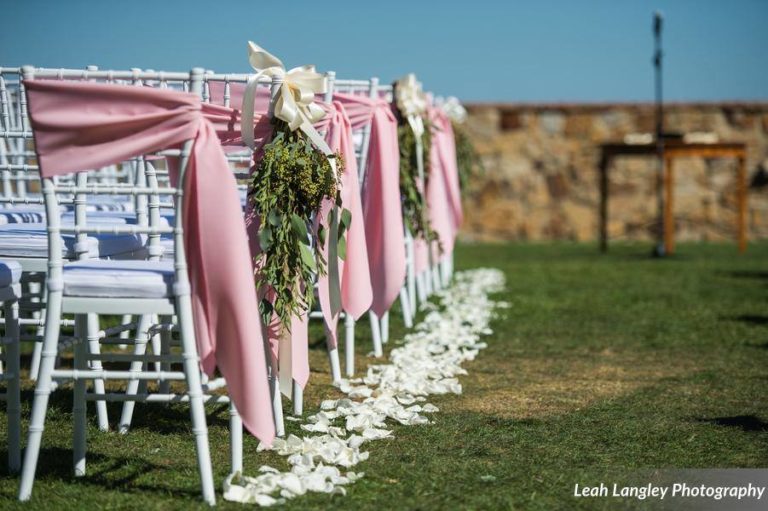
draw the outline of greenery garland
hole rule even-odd
[[[414,237],[430,241],[438,240],[437,233],[432,229],[427,212],[426,198],[418,186],[419,175],[416,142],[416,137],[408,121],[401,118],[398,127],[398,137],[400,156],[400,188],[404,222]],[[431,170],[430,153],[432,141],[432,124],[424,118],[424,133],[422,137],[424,178],[424,187],[426,188]]]
[[[341,206],[339,189],[341,176],[344,170],[344,161],[340,154],[335,154],[337,173],[335,177],[328,157],[312,145],[301,131],[292,131],[285,122],[273,118],[273,138],[263,149],[263,154],[252,176],[249,198],[261,220],[258,237],[262,253],[258,256],[260,269],[254,282],[258,290],[268,285],[275,293],[273,302],[263,298],[260,304],[260,311],[267,325],[275,311],[284,327],[290,329],[291,315],[298,315],[310,309],[314,300],[314,276],[326,274],[326,262],[320,250],[325,245],[326,229],[321,225],[316,235],[308,227],[314,214],[318,212],[324,199],[333,199],[336,206]],[[351,213],[345,208],[339,216],[338,237],[338,256],[344,260],[346,251],[344,234],[351,222]]]
[[[485,171],[483,163],[466,129],[458,123],[452,121],[452,125],[455,139],[456,155],[462,196],[467,193],[469,184],[472,178],[482,175]]]

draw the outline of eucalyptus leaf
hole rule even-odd
[[[340,217],[341,224],[345,226],[348,230],[350,226],[352,221],[352,216],[351,211],[345,208],[342,210]]]
[[[326,230],[325,226],[321,224],[318,229],[317,236],[320,247],[325,245],[326,237]]]
[[[280,225],[281,221],[281,215],[276,211],[273,209],[274,210],[270,210],[267,216],[267,220],[269,224],[276,227]]]
[[[307,267],[313,272],[317,271],[314,257],[311,251],[308,246],[304,244],[300,244],[299,246],[302,263]]]
[[[305,244],[309,244],[309,238],[307,228],[306,221],[297,215],[292,213],[291,218],[291,225],[294,232],[299,240],[300,241]]]
[[[269,225],[265,225],[259,232],[259,243],[262,251],[267,252],[271,248],[272,244],[272,231]]]
[[[265,324],[270,324],[274,310],[272,303],[265,298],[263,298],[260,303],[260,312],[263,320]]]
[[[346,238],[342,236],[342,237],[339,238],[337,252],[338,250],[338,257],[343,260],[346,260],[346,255],[347,247]]]

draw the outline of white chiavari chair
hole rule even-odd
[[[91,224],[133,224],[146,225],[148,217],[146,196],[135,196],[131,191],[134,186],[147,184],[142,161],[130,161],[119,167],[115,166],[93,171],[92,183],[106,183],[125,189],[125,193],[110,195],[101,200],[85,201],[83,197],[70,194],[59,198],[62,213],[63,224],[74,224],[78,218]],[[34,335],[23,335],[22,339],[35,341],[29,377],[37,379],[42,348],[43,322],[40,316],[40,307],[45,301],[45,291],[39,292],[39,279],[46,274],[47,240],[45,218],[33,224],[11,225],[0,229],[0,253],[20,258],[29,292],[24,293],[26,308],[32,308],[32,319],[22,318],[22,325],[37,327]],[[32,136],[27,116],[26,101],[18,70],[13,69],[4,73],[0,87],[4,127],[4,141],[18,149],[14,167],[2,171],[26,172],[28,180],[35,183],[35,189],[40,190],[38,170],[34,157]],[[91,235],[65,236],[66,259],[113,258],[142,258],[146,250],[152,250],[152,246],[144,246],[144,236],[117,236],[102,233]],[[88,330],[89,348],[96,354],[99,350],[99,341],[107,335],[117,334],[126,339],[129,334],[129,329],[136,326],[129,317],[123,317],[123,325],[101,332],[97,315],[88,315]],[[99,68],[90,65],[86,70],[36,68],[37,77],[49,79],[94,80]],[[36,206],[38,214],[43,211],[43,199],[39,192],[17,196],[18,185],[12,194],[6,189],[1,200],[14,205],[17,201]],[[109,83],[122,83],[142,86],[135,69],[128,73],[102,73],[100,80]],[[96,402],[100,430],[110,429],[105,402]],[[55,179],[58,184],[86,185],[86,174],[82,173],[75,178],[66,177]],[[95,380],[96,394],[102,394],[104,390],[103,381]],[[74,326],[72,320],[64,319],[62,326]],[[100,368],[101,362],[95,359],[92,363],[96,369]],[[12,102],[7,99],[18,95],[18,101]],[[140,326],[150,327],[146,319]],[[139,328],[136,335],[140,338],[143,331]],[[8,83],[15,84],[15,89],[9,89]],[[130,178],[124,181],[114,179],[118,177]],[[6,210],[6,217],[15,210]]]
[[[124,190],[108,185],[59,185],[52,179],[43,179],[43,191],[48,221],[49,241],[48,306],[42,362],[33,405],[28,445],[25,455],[19,497],[23,501],[30,498],[39,452],[52,379],[69,379],[74,381],[74,466],[76,476],[85,474],[85,401],[189,402],[204,500],[211,504],[215,503],[204,403],[229,403],[228,396],[208,393],[225,386],[221,377],[203,384],[194,334],[182,228],[183,200],[182,190],[186,166],[192,145],[189,139],[180,151],[164,151],[163,155],[181,157],[178,188],[161,187],[150,179],[149,186],[134,189],[134,193],[147,196],[152,209],[152,197],[173,197],[176,221],[173,227],[158,221],[159,214],[150,214],[149,225],[89,225],[84,218],[77,218],[74,225],[63,225],[58,204],[61,193],[80,195],[118,194]],[[55,369],[55,356],[60,337],[59,321],[63,313],[75,313],[77,332],[84,333],[87,314],[111,314],[123,312],[141,316],[157,314],[178,319],[177,325],[158,325],[159,330],[178,330],[181,352],[146,355],[116,353],[90,354],[82,341],[74,343],[75,369]],[[62,233],[91,234],[105,231],[113,233],[145,234],[157,240],[160,235],[174,235],[174,256],[172,261],[159,260],[148,251],[146,260],[120,261],[96,260],[67,262],[62,253]],[[186,383],[186,392],[108,393],[101,395],[86,395],[86,382],[89,378],[116,381],[177,381]],[[230,403],[232,438],[232,471],[242,470],[242,426],[235,409]],[[199,94],[202,87],[202,70],[196,69],[189,73],[165,73],[164,78],[190,82],[190,90]],[[95,369],[87,363],[94,360],[136,364],[128,370]],[[161,79],[159,73],[133,72],[140,79]],[[121,76],[118,71],[112,74],[93,72],[93,77]],[[162,362],[161,370],[146,370],[147,365]],[[25,79],[34,79],[35,70],[26,68]],[[183,370],[173,370],[172,364],[181,364]],[[149,161],[151,155],[140,160]]]
[[[413,324],[413,317],[416,311],[416,286],[413,244],[413,238],[407,227],[405,231],[406,277],[406,281],[399,296],[403,321],[406,328],[411,328]],[[385,312],[379,320],[379,325],[377,329],[372,323],[372,331],[375,339],[377,330],[380,331],[381,343],[387,343],[389,336],[389,312]],[[391,103],[393,90],[391,85],[376,83],[376,87],[370,87],[368,94],[372,97],[382,97]],[[361,164],[361,188],[364,184],[366,159],[367,155],[367,144],[370,139],[370,128],[367,128],[368,136],[360,139],[362,155]]]
[[[362,80],[337,79],[334,75],[334,79],[329,87],[329,93],[332,97],[333,92],[353,94],[361,94],[373,98],[378,92],[378,79]],[[358,179],[361,189],[364,182],[368,148],[370,141],[370,124],[353,132],[355,147],[355,155],[358,168]],[[340,319],[344,319],[345,341],[345,374],[350,377],[354,375],[355,369],[355,319],[343,311]],[[382,339],[379,320],[373,312],[369,312],[369,317],[372,334],[374,353],[378,357],[383,355],[382,344]],[[318,312],[313,311],[310,317],[322,317]]]
[[[5,382],[5,392],[0,394],[0,400],[6,400],[8,464],[8,469],[11,474],[19,471],[21,467],[21,408],[20,385],[19,303],[21,296],[21,267],[17,262],[10,260],[0,261],[0,301],[3,305],[5,331],[0,343],[0,381]]]
[[[215,84],[218,89],[222,91],[222,98],[216,97],[214,103],[228,107],[241,108],[241,105],[232,105],[232,85],[237,83],[241,86],[247,83],[252,75],[242,74],[218,74],[210,71],[205,74],[205,86],[202,93],[202,98],[206,103],[211,101],[211,86]],[[242,151],[233,151],[228,153],[227,157],[239,181],[244,204],[250,177],[249,171],[253,162],[251,150],[244,147]],[[285,432],[282,399],[279,382],[279,375],[272,372],[270,367],[270,387],[272,395],[276,432],[277,436],[283,436]],[[333,382],[341,380],[338,349],[334,347],[328,346],[329,362]],[[294,382],[291,391],[291,397],[294,414],[301,415],[303,407],[303,389]],[[259,86],[270,87],[272,96],[276,94],[281,83],[279,78],[270,79],[265,77],[259,81]],[[324,100],[330,101],[331,97],[330,92]],[[332,72],[328,74],[332,78]]]
[[[406,271],[406,281],[404,285],[403,291],[401,291],[401,305],[405,310],[405,305],[402,299],[403,295],[407,296],[407,305],[410,310],[410,317],[414,318],[417,308],[417,294],[418,294],[419,301],[423,302],[421,293],[417,293],[417,280],[415,269],[414,238],[406,226],[405,233]],[[393,86],[390,84],[383,84],[379,86],[379,95],[391,103],[393,100]],[[409,324],[406,320],[404,314],[404,323]]]

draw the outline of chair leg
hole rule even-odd
[[[400,291],[400,300],[403,318],[404,326],[407,328],[411,328],[413,325],[413,318],[411,300],[407,288],[404,286]]]
[[[428,293],[427,294],[425,274],[426,273],[422,272],[415,275],[416,284],[416,288],[418,296],[418,301],[420,305],[426,302]]]
[[[126,324],[132,322],[134,316],[127,314],[122,316],[121,323]],[[127,340],[129,339],[130,331],[126,330],[119,333],[119,338]],[[120,349],[127,349],[127,343],[118,345]]]
[[[155,355],[162,355],[162,341],[159,332],[156,332],[151,336],[150,341],[152,348],[152,353]],[[161,371],[163,366],[162,362],[152,362],[153,370],[157,372]],[[147,393],[147,381],[142,381],[140,387],[140,393]],[[158,316],[153,314],[151,321],[152,325],[159,323]],[[162,383],[158,380],[158,386]]]
[[[272,404],[275,423],[275,428],[276,436],[281,437],[285,436],[285,430],[282,403],[282,398],[279,386],[279,382],[277,374],[271,374],[269,380],[270,386],[270,390],[272,394]]]
[[[21,467],[21,432],[20,387],[19,312],[18,300],[10,300],[4,303],[5,327],[5,336],[8,341],[6,345],[6,369],[11,377],[7,383],[8,449],[8,469],[10,473],[17,473]]]
[[[369,311],[369,319],[371,328],[372,336],[372,341],[374,350],[374,354],[377,358],[383,356],[382,341],[382,337],[380,327],[380,322],[379,318],[373,311]]]
[[[151,315],[141,315],[138,322],[135,339],[134,355],[144,355],[146,351],[148,339],[148,331],[151,325]],[[123,405],[121,416],[118,428],[119,432],[123,434],[127,433],[131,425],[133,412],[135,407],[135,401],[126,401]],[[126,395],[136,395],[139,390],[140,382],[137,380],[129,380],[126,391]],[[140,361],[134,361],[129,368],[133,371],[141,371],[144,364]]]
[[[293,415],[297,417],[303,415],[303,390],[301,386],[295,381],[293,381],[292,386],[292,393]]]
[[[440,291],[442,288],[441,267],[441,263],[437,263],[431,267],[432,287],[434,291]]]
[[[410,308],[411,317],[414,317],[416,314],[417,303],[416,278],[415,270],[412,257],[407,266],[406,281],[407,286],[408,290],[408,297]]]
[[[450,254],[441,261],[440,266],[440,272],[442,284],[443,287],[446,288],[450,285],[451,277],[450,262],[451,264],[452,254]]]
[[[427,267],[420,275],[423,283],[423,287],[426,295],[424,302],[433,294],[434,290],[432,284],[431,266],[427,266]]]
[[[87,321],[88,352],[92,355],[96,355],[100,354],[100,344],[98,336],[99,329],[99,317],[95,314],[87,314]],[[96,406],[99,429],[102,431],[109,431],[109,422],[106,401],[100,400],[95,402]],[[103,379],[94,379],[94,394],[105,394],[105,383]],[[91,360],[89,366],[91,369],[98,370],[102,369],[102,364],[100,360]]]
[[[354,319],[350,315],[346,314],[345,317],[345,357],[346,373],[348,377],[353,377],[355,370],[355,349],[354,326],[355,324]]]
[[[161,330],[160,337],[160,355],[171,355],[171,343],[172,337],[170,329],[165,328]],[[165,394],[170,393],[170,383],[167,379],[159,383],[159,392]],[[170,362],[163,362],[161,365],[161,371],[170,371],[172,366]],[[172,318],[168,316],[159,317],[161,323],[166,324],[171,323]]]
[[[381,325],[381,335],[382,343],[386,344],[389,339],[389,311],[386,311],[382,316],[380,321]]]
[[[23,501],[30,500],[40,448],[49,398],[51,390],[52,374],[57,355],[57,347],[60,329],[62,295],[60,291],[49,292],[46,313],[46,325],[39,373],[32,408],[27,445],[24,455],[19,493],[19,500]]]
[[[29,376],[32,381],[36,381],[38,377],[43,346],[42,342],[35,342],[32,355]],[[41,283],[32,281],[28,283],[30,295],[36,295],[40,293]],[[44,325],[36,328],[36,336],[43,336],[45,331]],[[42,315],[42,311],[33,311],[31,316],[35,319],[40,319]],[[43,302],[47,302],[47,291],[45,287],[43,287]],[[33,298],[32,303],[39,303],[39,298]]]
[[[76,477],[84,476],[86,472],[86,445],[87,435],[86,412],[86,402],[85,398],[87,381],[83,378],[77,378],[74,382],[73,413],[73,461],[74,473]],[[74,369],[82,371],[87,370],[87,362],[88,348],[86,342],[88,323],[87,315],[79,314],[75,316],[75,331],[76,341],[74,347]]]
[[[328,352],[330,368],[331,375],[333,384],[338,383],[341,379],[340,361],[339,354],[337,346],[332,347],[328,345]]]
[[[204,501],[211,505],[215,505],[215,495],[204,405],[198,354],[194,336],[194,328],[192,322],[192,311],[190,297],[188,294],[176,296],[183,357],[183,363],[188,391],[192,428],[195,438],[197,457]]]
[[[231,473],[242,473],[243,467],[243,428],[242,421],[236,408],[232,401],[230,401],[229,409],[230,415],[230,433],[231,467]]]
[[[162,343],[159,331],[155,333],[151,338],[151,342],[153,354],[160,355],[162,351]],[[162,370],[162,362],[153,362],[154,370],[158,372]],[[151,322],[155,324],[159,323],[158,316],[153,314]]]

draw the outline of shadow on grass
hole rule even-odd
[[[177,434],[186,430],[191,424],[189,408],[187,404],[168,404],[140,403],[136,402],[131,423],[131,430],[145,430],[161,434]],[[52,392],[49,399],[48,407],[49,413],[72,414],[73,398],[72,389],[64,388]],[[228,405],[223,404],[214,406],[206,405],[206,419],[208,428],[215,427],[229,428]],[[107,412],[112,430],[116,429],[122,413],[123,403],[119,402],[107,402]],[[95,425],[96,417],[95,402],[88,402],[87,407],[88,420]],[[22,402],[32,403],[34,396],[34,389],[24,389],[21,398]]]
[[[764,432],[768,431],[768,423],[756,416],[752,415],[741,415],[737,416],[722,417],[710,418],[696,418],[697,421],[716,425],[741,429],[742,431],[749,432]]]
[[[768,271],[754,270],[737,270],[733,271],[718,271],[717,274],[728,276],[734,278],[749,279],[764,280],[768,280]]]
[[[88,475],[76,479],[73,474],[72,457],[72,450],[55,447],[41,448],[35,479],[37,483],[62,481],[92,487],[98,491],[110,490],[127,491],[134,493],[153,493],[164,496],[168,496],[169,488],[160,485],[143,484],[136,482],[152,473],[157,474],[156,480],[160,480],[163,473],[167,471],[168,467],[152,463],[140,457],[108,456],[93,452],[88,452],[87,461],[90,466]],[[196,499],[199,495],[199,490],[190,488],[186,489],[175,484],[172,490],[173,495]],[[8,489],[0,495],[0,502],[16,499],[16,484],[12,484]],[[18,483],[18,475],[10,475],[4,469],[2,473],[3,478],[15,479],[14,483]],[[7,450],[3,449],[0,453],[0,459],[7,458]]]
[[[743,322],[752,325],[759,326],[763,326],[768,325],[768,315],[752,314],[740,314],[742,315],[721,317],[721,319]]]

